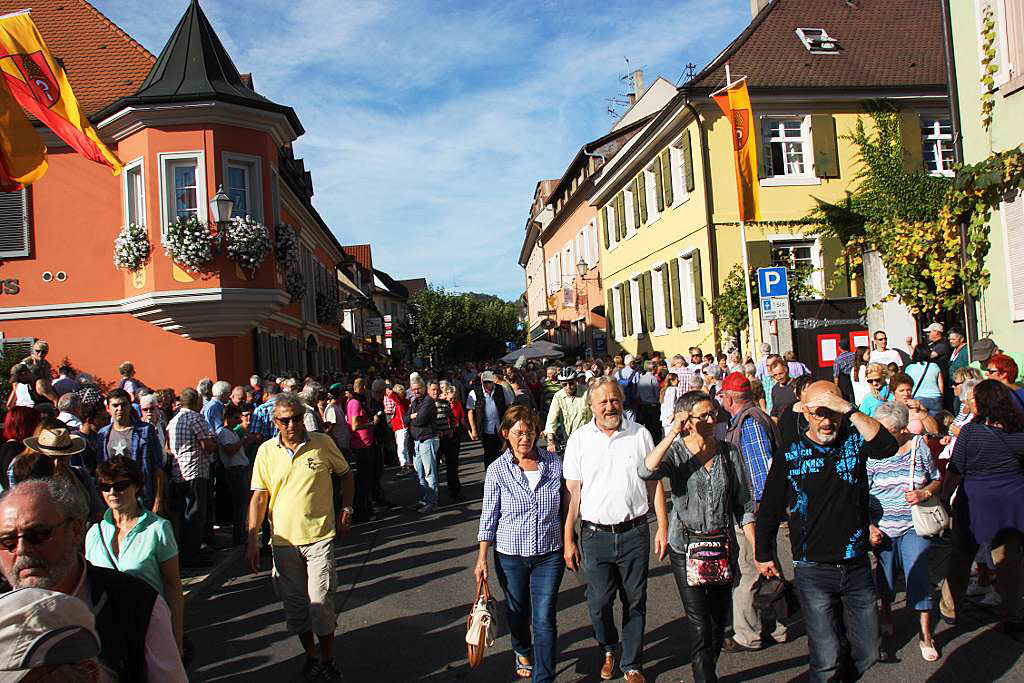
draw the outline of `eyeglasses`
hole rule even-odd
[[[274,417],[274,421],[286,426],[301,424],[303,421],[303,416],[299,415],[291,415],[293,416]]]
[[[875,341],[887,341],[887,337],[885,336],[876,336],[875,339]]]
[[[48,349],[34,349],[34,352],[39,354],[42,355],[47,355],[48,353]]]
[[[43,544],[50,540],[56,530],[72,521],[72,519],[68,518],[58,524],[51,526],[40,526],[27,530],[20,534],[13,534],[0,537],[0,547],[9,552],[14,552],[18,545],[20,539],[24,539],[28,544],[38,546]]]
[[[689,418],[691,420],[703,422],[710,423],[714,422],[715,416],[713,412],[709,412],[704,414],[698,415],[690,415]]]
[[[106,493],[112,490],[115,492],[120,493],[126,490],[133,485],[131,481],[125,480],[121,480],[113,483],[105,482],[101,482],[97,484],[97,488],[102,492]]]
[[[1000,371],[996,368],[992,368],[988,367],[989,368],[985,368],[986,375],[987,374],[994,374],[999,372]]]

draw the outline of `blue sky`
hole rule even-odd
[[[475,290],[514,299],[526,286],[517,259],[534,187],[538,179],[559,177],[581,145],[606,133],[615,121],[606,113],[607,99],[627,92],[625,56],[634,68],[643,67],[648,85],[660,74],[675,84],[689,61],[702,67],[744,28],[750,19],[748,0],[613,3],[584,1],[500,2],[343,2],[336,0],[203,0],[202,6],[240,72],[252,72],[256,90],[273,100],[294,107],[307,132],[295,144],[296,155],[304,158],[314,182],[314,204],[343,244],[372,243],[374,265],[398,278],[425,277],[433,284],[460,291]],[[93,4],[156,55],[188,5],[186,0],[92,0]]]

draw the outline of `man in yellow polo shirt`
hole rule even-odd
[[[254,572],[259,572],[259,533],[268,509],[272,528],[274,586],[283,603],[288,630],[298,636],[307,655],[301,672],[305,680],[341,681],[342,677],[334,663],[333,650],[336,621],[333,598],[336,587],[336,575],[333,541],[337,531],[343,538],[350,530],[354,490],[354,481],[349,465],[329,435],[306,431],[303,421],[305,406],[296,395],[284,394],[275,399],[273,418],[279,434],[261,445],[255,459],[251,486],[253,491],[248,518],[247,562]],[[332,473],[342,477],[342,511],[335,521],[334,511]],[[319,640],[319,658],[314,640],[314,632]]]

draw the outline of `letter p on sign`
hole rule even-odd
[[[782,267],[773,267],[769,268],[759,268],[758,273],[759,295],[762,297],[783,297],[788,296],[788,281],[786,268]]]

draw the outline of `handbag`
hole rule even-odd
[[[946,510],[941,504],[940,497],[932,496],[911,507],[914,530],[917,535],[924,538],[930,538],[938,536],[950,526],[950,517]],[[916,439],[911,448],[910,481],[910,489],[915,490],[914,476],[916,464],[916,453],[919,445]]]
[[[487,581],[485,579],[478,582],[476,595],[467,620],[467,631],[465,639],[467,644],[469,668],[477,668],[482,662],[486,647],[494,646],[496,623],[494,617],[496,610],[496,603],[491,595]]]
[[[725,531],[697,532],[687,530],[686,561],[686,569],[687,585],[693,587],[709,585],[726,585],[732,583],[732,574],[730,564],[730,547],[729,536]]]

